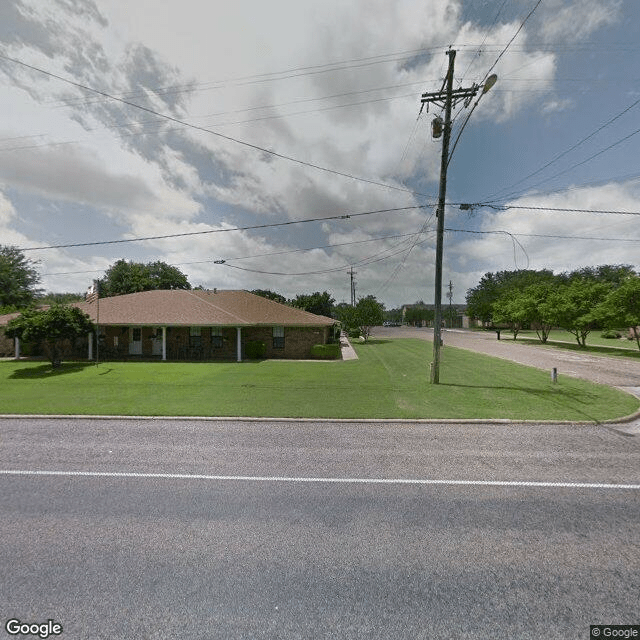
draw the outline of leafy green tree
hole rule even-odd
[[[331,295],[326,291],[322,293],[316,292],[309,295],[301,294],[291,301],[291,306],[319,315],[330,317],[332,316],[335,301]]]
[[[523,290],[521,296],[521,303],[524,308],[527,321],[536,332],[541,342],[546,343],[550,332],[553,327],[553,322],[555,318],[553,308],[548,304],[556,289],[557,285],[552,282],[541,282],[541,283],[530,285]]]
[[[57,293],[49,292],[39,297],[37,301],[38,306],[52,305],[57,304],[67,304],[75,302],[80,302],[85,300],[85,295],[81,293]]]
[[[393,309],[385,310],[384,315],[384,322],[390,322],[396,324],[401,324],[403,319],[402,316],[402,308],[397,308]]]
[[[374,296],[371,295],[359,300],[355,308],[355,318],[365,342],[369,339],[372,327],[381,325],[384,320],[384,305],[376,300]]]
[[[104,278],[99,281],[101,295],[106,297],[159,289],[191,289],[191,285],[184,274],[177,268],[160,261],[144,264],[120,259],[106,271]]]
[[[334,313],[337,319],[340,321],[342,329],[348,333],[358,327],[356,316],[355,309],[352,305],[343,302],[338,304],[334,308]]]
[[[514,335],[514,341],[521,329],[526,325],[530,325],[536,332],[541,342],[545,343],[557,317],[555,305],[557,302],[553,297],[557,289],[558,285],[548,281],[544,280],[540,283],[529,285],[523,289],[515,288],[508,289],[494,304],[493,322],[508,325]]]
[[[528,321],[528,308],[525,302],[525,298],[523,294],[516,290],[509,290],[494,302],[492,319],[495,324],[507,324],[512,332],[515,341],[519,332]]]
[[[558,287],[549,297],[544,306],[550,323],[554,326],[560,326],[574,335],[579,346],[586,347],[586,337],[593,330],[602,326],[602,320],[595,311],[597,307],[605,298],[612,288],[610,284],[584,278],[586,279],[574,279]]]
[[[19,339],[27,342],[44,343],[46,353],[54,368],[59,367],[63,358],[75,339],[93,332],[94,326],[89,316],[76,307],[59,305],[54,305],[48,309],[41,311],[33,309],[27,310],[18,317],[8,323],[5,335],[10,338],[18,337]]]
[[[495,273],[487,272],[480,280],[479,284],[475,287],[468,290],[466,295],[467,311],[468,316],[479,320],[483,323],[487,324],[492,322],[493,312],[493,305],[500,295],[500,285]]]
[[[640,350],[640,276],[632,275],[617,287],[611,290],[594,311],[594,315],[598,318],[606,328],[616,328],[629,327]]]
[[[494,273],[489,272],[484,275],[477,286],[467,291],[466,299],[468,316],[479,320],[486,324],[495,323],[493,316],[495,302],[508,291],[514,289],[522,289],[533,284],[554,281],[553,271],[547,270],[517,270],[515,271],[502,271]]]
[[[435,314],[434,309],[429,309],[423,304],[418,304],[407,306],[405,310],[404,319],[408,324],[418,324],[422,325],[423,322],[430,322],[434,320]]]
[[[570,273],[567,277],[568,280],[585,279],[610,284],[616,287],[624,283],[628,278],[636,275],[632,265],[601,265],[596,267],[587,267],[581,268]]]
[[[26,258],[23,252],[14,246],[0,245],[0,308],[6,308],[14,310],[27,307],[34,301],[39,291],[36,286],[40,279],[34,262]]]
[[[275,292],[268,290],[259,289],[255,289],[250,292],[251,293],[277,302],[283,304],[287,304],[287,299],[283,296]]]

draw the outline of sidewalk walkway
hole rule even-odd
[[[357,360],[358,357],[355,351],[351,345],[345,333],[341,332],[340,343],[342,356],[342,360],[346,361],[349,360]]]

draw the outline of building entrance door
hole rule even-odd
[[[142,331],[140,327],[131,327],[130,330],[129,355],[142,355]]]

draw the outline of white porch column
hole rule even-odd
[[[93,358],[93,334],[89,332],[88,337],[88,360],[92,360]]]
[[[237,362],[241,362],[242,360],[241,347],[241,327],[236,327],[237,333]]]
[[[15,358],[16,360],[20,358],[20,341],[18,337],[15,337],[14,340]]]
[[[163,325],[162,330],[162,360],[166,362],[166,333],[167,327]]]

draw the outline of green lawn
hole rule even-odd
[[[430,344],[418,339],[400,339],[355,345],[360,360],[341,362],[307,362],[273,361],[230,363],[113,362],[100,364],[64,363],[62,369],[52,372],[48,362],[0,362],[0,406],[3,413],[233,416],[358,418],[500,418],[543,420],[601,420],[628,415],[639,408],[640,400],[613,389],[562,376],[557,385],[551,384],[550,373],[450,347],[443,348],[439,386],[429,384]]]
[[[542,345],[535,331],[522,331],[518,333],[517,340],[524,342],[534,341],[537,346],[552,346],[567,349],[585,351],[585,350],[602,355],[621,356],[635,358],[640,358],[640,351],[635,340],[628,340],[624,337],[619,339],[607,339],[602,337],[600,330],[589,333],[586,339],[586,348],[578,345],[575,336],[567,331],[556,329],[550,332],[547,345]],[[502,332],[502,339],[512,339],[512,333]]]

